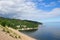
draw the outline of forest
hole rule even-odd
[[[25,27],[28,28],[37,28],[39,24],[43,24],[42,23],[34,21],[28,20],[15,19],[11,18],[13,19],[9,18],[0,17],[0,25],[4,26],[5,27],[6,26],[11,27],[15,29],[19,29],[18,28],[20,29]]]

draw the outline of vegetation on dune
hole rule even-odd
[[[10,36],[14,38],[20,38],[20,35],[17,34],[10,29],[8,28],[10,27],[4,26],[6,27],[1,26],[0,27],[4,32],[9,33]]]
[[[43,24],[42,23],[33,21],[27,20],[22,20],[16,19],[12,19],[0,17],[0,24],[5,27],[6,26],[11,27],[15,29],[28,28],[37,28],[39,24]]]

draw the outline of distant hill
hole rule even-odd
[[[25,27],[28,28],[37,28],[39,24],[43,24],[42,23],[34,21],[28,20],[24,20],[16,19],[12,19],[8,18],[0,17],[0,25],[5,26],[11,27],[15,29],[19,28],[20,29]]]

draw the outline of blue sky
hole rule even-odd
[[[22,20],[26,19],[24,20],[30,20],[42,22],[60,22],[60,0],[0,0],[0,16],[6,17],[20,19],[24,19]]]
[[[39,9],[49,12],[54,9],[56,8],[60,8],[60,0],[31,0],[36,4],[36,8]],[[44,23],[45,21],[48,22],[56,22],[54,21],[60,22],[60,16],[55,16],[57,17],[48,18],[43,20]]]
[[[55,8],[60,8],[60,1],[59,3],[60,0],[40,0],[42,1],[38,0],[33,0],[34,3],[36,3],[36,8],[41,9],[46,11],[50,11]]]

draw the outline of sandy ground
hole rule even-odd
[[[6,33],[1,30],[0,31],[0,40],[19,40],[21,39],[17,39],[10,36],[10,35]]]
[[[14,29],[10,28],[8,29],[10,29],[16,33],[20,35],[20,39],[18,39],[11,37],[8,33],[4,32],[0,29],[0,40],[37,40],[24,34]]]

